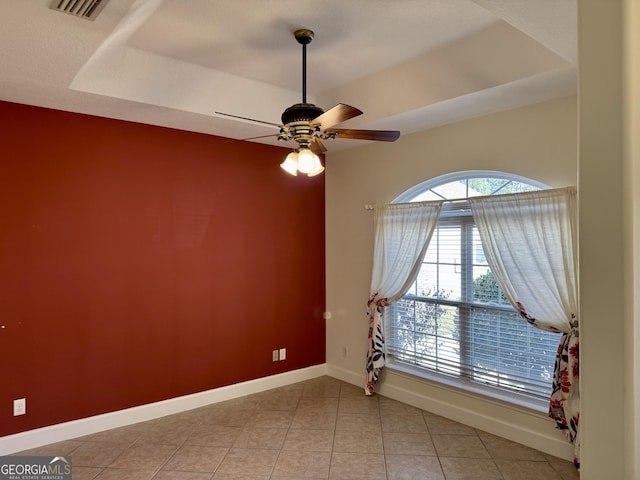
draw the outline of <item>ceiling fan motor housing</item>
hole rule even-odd
[[[285,110],[282,115],[281,118],[283,125],[287,125],[291,123],[304,122],[309,122],[324,113],[323,109],[312,104],[306,103],[299,103],[293,105]]]

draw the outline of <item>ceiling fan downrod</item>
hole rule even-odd
[[[319,130],[319,128],[310,128],[309,122],[323,114],[324,110],[312,104],[307,103],[306,72],[306,45],[312,41],[314,36],[314,32],[308,29],[299,29],[293,33],[298,43],[302,44],[302,103],[295,104],[285,110],[281,117],[283,125],[296,127],[294,134],[294,139],[300,143],[300,138],[307,138],[311,141],[315,130]],[[295,138],[297,133],[298,138]]]
[[[307,77],[306,72],[307,68],[306,51],[306,45],[310,43],[314,37],[314,32],[309,29],[300,29],[296,31],[295,30],[294,35],[296,39],[302,46],[302,95],[303,93],[302,103],[307,103],[306,96],[306,83]]]

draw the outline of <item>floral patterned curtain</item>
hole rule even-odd
[[[579,373],[579,326],[577,314],[577,279],[576,189],[568,188],[469,199],[474,217],[489,266],[505,295],[524,319],[538,328],[563,334],[557,351],[549,414],[575,447],[574,462],[578,468],[580,446],[578,425],[580,412]]]
[[[367,384],[365,390],[366,395],[373,395],[376,382],[385,363],[384,346],[384,331],[382,321],[383,308],[389,305],[404,295],[415,279],[418,273],[432,235],[438,222],[442,202],[416,202],[412,203],[378,205],[374,206],[374,220],[375,236],[374,255],[370,297],[368,303],[369,328],[367,362]]]

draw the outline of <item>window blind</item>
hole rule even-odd
[[[392,364],[397,362],[474,382],[518,392],[533,397],[545,399],[549,397],[559,335],[535,328],[521,318],[502,294],[487,264],[477,230],[466,202],[455,202],[443,210],[439,224],[432,238],[417,279],[404,297],[385,310],[387,360]]]

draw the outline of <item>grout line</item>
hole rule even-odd
[[[424,411],[422,411],[421,416],[424,422],[427,429],[427,433],[433,447],[434,453],[437,459],[444,479],[447,480],[446,478],[446,474],[441,461],[440,455],[439,455],[430,429],[426,418],[425,417]]]

